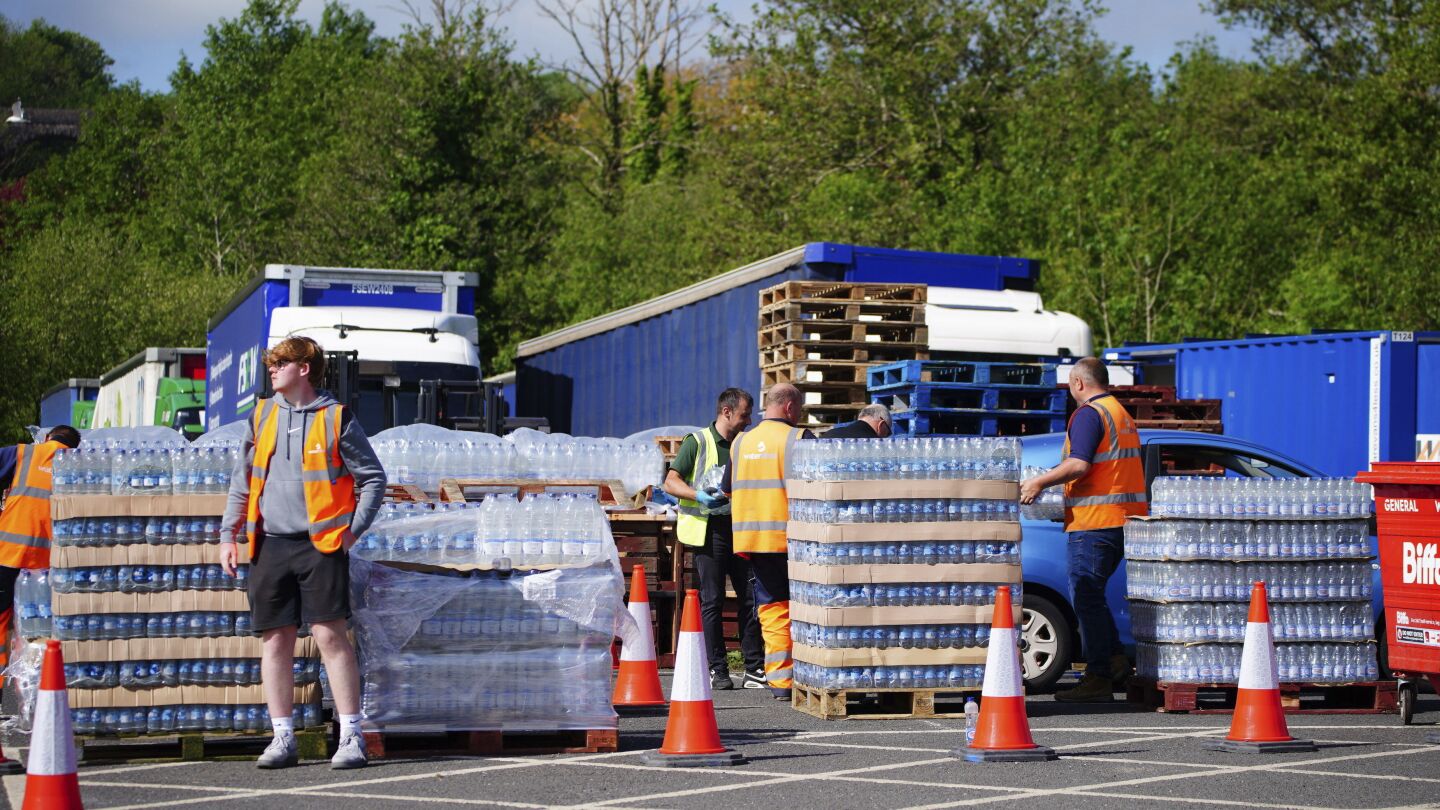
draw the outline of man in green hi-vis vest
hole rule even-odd
[[[748,561],[732,553],[732,527],[728,500],[718,494],[719,469],[728,465],[731,441],[752,422],[753,398],[740,388],[728,388],[718,396],[715,421],[707,428],[685,437],[669,469],[663,489],[680,501],[676,532],[679,541],[691,550],[699,586],[703,627],[713,689],[734,689],[728,670],[722,615],[727,575],[737,596],[738,612],[737,622],[745,669],[744,688],[764,688],[763,653],[759,625],[754,613]],[[710,492],[705,491],[706,478],[710,478]]]

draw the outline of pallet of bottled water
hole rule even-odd
[[[18,632],[27,639],[57,638],[66,644],[67,680],[77,731],[87,734],[244,730],[266,719],[258,685],[259,639],[252,633],[245,589],[250,567],[241,564],[236,577],[225,576],[219,564],[220,517],[233,468],[239,460],[239,446],[192,447],[178,440],[170,444],[112,441],[56,454],[51,504],[53,535],[50,570],[21,572],[16,593]],[[296,705],[303,722],[318,721],[319,688],[313,682],[320,662],[312,646],[295,660],[307,697]],[[36,640],[8,671],[20,685],[25,718],[32,711],[39,656]]]
[[[372,561],[412,563],[459,569],[526,568],[584,566],[605,562],[614,554],[608,519],[593,495],[536,493],[519,499],[507,494],[489,495],[481,503],[421,503],[387,504],[369,530],[359,540],[351,553]]]
[[[628,497],[660,484],[665,474],[665,459],[656,442],[546,434],[524,428],[502,437],[451,430],[425,425],[410,425],[380,432],[370,441],[387,474],[389,483],[413,485],[431,494],[439,494],[442,480],[467,478],[500,481],[533,481],[616,482]]]
[[[615,729],[618,722],[611,703],[611,645],[616,635],[625,633],[624,583],[611,544],[608,562],[547,570],[485,570],[451,574],[406,570],[353,558],[352,587],[357,596],[353,619],[360,655],[365,723],[388,732],[455,730],[546,730]]]
[[[791,449],[788,538],[791,609],[796,681],[803,689],[964,690],[980,685],[998,585],[1012,586],[1012,611],[1020,604],[1019,453],[1014,439],[941,436],[888,440],[830,440],[798,442]]]
[[[1346,479],[1245,479],[1165,476],[1154,481],[1150,518],[1133,518],[1125,524],[1126,580],[1134,636],[1138,643],[1137,674],[1143,679],[1174,684],[1229,684],[1235,682],[1254,582],[1264,582],[1270,604],[1272,630],[1282,682],[1328,684],[1374,680],[1376,662],[1371,603],[1374,577],[1366,517],[1369,513],[1369,488]]]

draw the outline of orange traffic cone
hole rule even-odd
[[[618,673],[612,699],[615,707],[637,707],[662,706],[666,704],[659,676],[653,634],[651,614],[643,565],[633,566],[631,593],[628,608],[639,627],[639,640],[634,644],[623,644]]]
[[[955,749],[951,755],[973,762],[1011,762],[1056,760],[1059,756],[1053,749],[1037,745],[1032,738],[1026,713],[1017,637],[1009,586],[997,586],[991,633],[989,638],[978,723],[974,739],[969,746]]]
[[[671,695],[670,710],[664,739],[660,749],[644,753],[640,759],[644,764],[672,767],[695,767],[742,764],[748,760],[741,754],[725,748],[720,739],[714,709],[701,620],[698,590],[690,589],[685,594]]]
[[[23,810],[69,810],[83,807],[79,790],[73,734],[60,646],[59,641],[49,640],[46,646],[36,700]]]
[[[1236,753],[1309,752],[1318,750],[1313,741],[1299,740],[1289,735],[1280,699],[1277,666],[1265,582],[1256,580],[1253,586],[1240,667],[1236,702],[1230,734],[1223,740],[1208,740],[1201,744],[1205,749]]]

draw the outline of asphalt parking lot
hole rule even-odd
[[[1440,717],[1440,698],[1423,694],[1414,726],[1403,727],[1396,716],[1312,715],[1290,717],[1291,734],[1318,742],[1317,753],[1246,756],[1202,751],[1200,739],[1226,733],[1229,717],[1156,714],[1124,705],[1074,708],[1041,696],[1027,701],[1034,738],[1062,754],[1058,761],[1020,764],[970,764],[948,755],[964,739],[963,720],[820,721],[775,702],[760,690],[716,692],[716,708],[724,741],[750,758],[748,764],[730,768],[667,769],[642,766],[638,754],[660,745],[665,714],[621,717],[621,751],[603,754],[501,758],[441,758],[378,761],[362,772],[332,772],[322,760],[284,771],[259,771],[247,762],[81,764],[80,779],[86,808],[165,808],[224,803],[225,808],[414,808],[418,806],[670,808],[756,807],[777,808],[939,808],[984,804],[1031,808],[1234,806],[1304,808],[1387,808],[1440,807],[1440,746],[1423,742]],[[20,807],[24,777],[6,777],[5,791],[12,807]]]

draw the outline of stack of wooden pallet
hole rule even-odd
[[[1221,419],[1221,399],[1178,399],[1175,387],[1135,385],[1131,386],[1114,386],[1110,390],[1134,418],[1139,429],[1176,429],[1219,434],[1223,433],[1223,423]],[[1070,404],[1072,411],[1074,406],[1073,399]]]
[[[926,285],[791,281],[760,291],[758,342],[763,391],[783,381],[795,384],[804,392],[808,427],[821,430],[852,420],[867,402],[866,373],[868,366],[900,360],[928,359],[928,336],[925,324]]]

